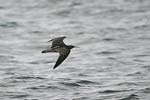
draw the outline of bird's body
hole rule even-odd
[[[59,56],[56,62],[56,63],[53,68],[54,69],[57,67],[66,59],[70,52],[72,48],[76,47],[75,46],[69,45],[64,44],[63,40],[65,40],[63,39],[67,37],[57,37],[59,38],[55,38],[49,41],[48,42],[52,41],[52,45],[51,48],[43,51],[41,52],[44,53],[55,52],[59,53]]]

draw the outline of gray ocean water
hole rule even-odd
[[[0,100],[150,100],[150,0],[0,0]],[[47,42],[48,40],[60,36],[67,36],[64,43],[79,46],[80,48],[73,49],[68,58],[59,67],[54,70],[52,69],[58,56],[58,54],[43,54],[40,52],[52,44]]]

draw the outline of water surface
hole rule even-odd
[[[0,0],[0,77],[0,100],[149,100],[150,98],[150,32],[150,1],[148,0],[37,0],[10,0],[9,2],[5,0]],[[65,36],[69,37],[65,41],[66,44],[71,44],[79,46],[81,48],[73,49],[70,55],[63,64],[62,64],[55,70],[52,69],[59,54],[41,54],[41,51],[52,44],[46,42],[50,39],[59,36]]]

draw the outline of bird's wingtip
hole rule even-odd
[[[57,68],[55,67],[54,65],[53,69]]]
[[[59,37],[57,38],[61,38],[64,39],[68,37],[64,36],[61,36],[63,37]],[[58,39],[56,38],[54,38],[48,41],[49,42],[50,42],[54,40],[54,39]]]
[[[60,65],[55,64],[53,68],[54,69],[55,69]]]

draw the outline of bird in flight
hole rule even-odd
[[[47,42],[52,42],[52,44],[51,48],[47,49],[48,50],[43,50],[42,53],[46,53],[53,52],[59,53],[59,56],[53,68],[54,69],[57,67],[66,59],[70,52],[72,48],[77,47],[72,45],[67,45],[62,41],[67,37],[63,36],[65,37],[58,37],[50,40]]]

